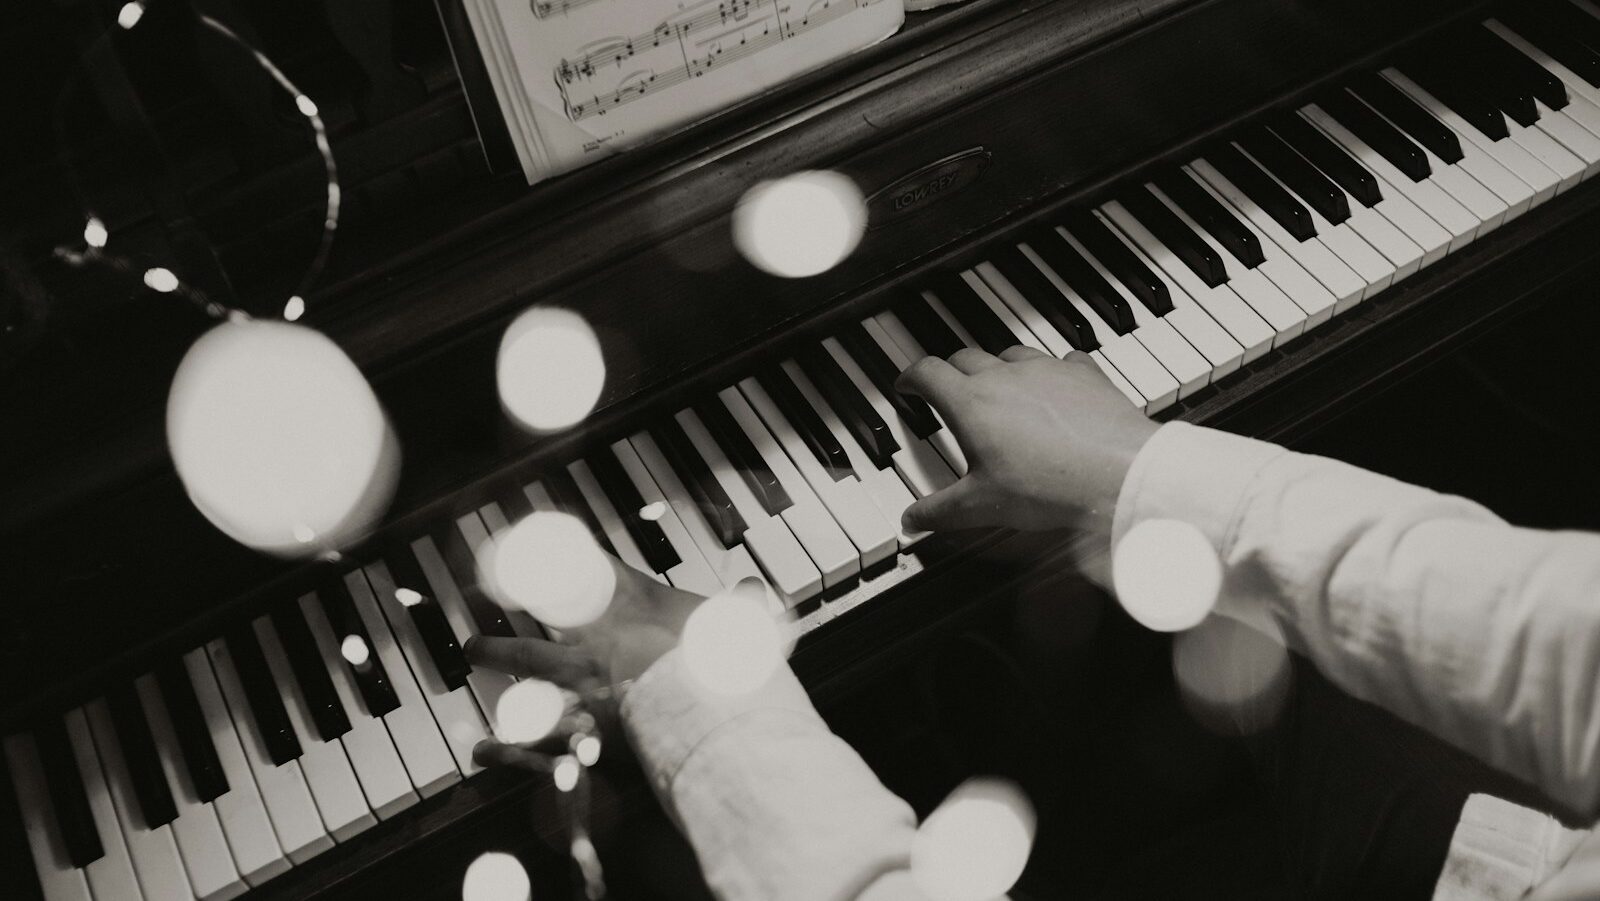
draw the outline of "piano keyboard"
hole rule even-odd
[[[899,529],[904,508],[961,477],[968,465],[951,433],[927,404],[894,392],[896,375],[921,355],[1027,345],[1060,357],[1087,353],[1133,404],[1153,415],[1309,332],[1591,176],[1600,166],[1600,12],[1562,0],[1541,0],[1448,32],[1392,62],[1218,143],[1196,158],[994,248],[972,268],[935,274],[879,311],[597,452],[500,493],[496,499],[109,692],[3,741],[37,876],[47,899],[228,898],[259,885],[476,772],[470,748],[494,731],[496,701],[513,679],[467,666],[460,647],[472,634],[518,634],[476,581],[476,549],[494,532],[537,509],[579,516],[606,550],[662,582],[708,595],[753,575],[769,583],[775,606],[807,612],[797,628],[808,629],[917,572],[917,535]]]

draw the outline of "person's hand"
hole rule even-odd
[[[705,599],[699,595],[662,584],[609,556],[616,578],[614,594],[603,615],[586,626],[562,630],[560,642],[539,639],[473,636],[463,649],[469,663],[518,676],[543,679],[583,696],[602,727],[612,727],[622,687],[648,669],[656,660],[677,645],[688,615]],[[483,766],[509,765],[538,770],[547,768],[546,758],[537,751],[562,739],[560,726],[550,741],[518,746],[487,738],[474,748],[474,760]],[[510,610],[507,617],[524,625],[533,621],[525,612]],[[569,717],[562,724],[570,728]]]
[[[932,356],[917,361],[900,375],[896,389],[923,398],[941,415],[967,457],[970,471],[954,484],[914,503],[904,513],[903,526],[911,531],[937,531],[981,527],[1003,527],[1038,530],[1070,526],[1108,531],[1122,483],[1137,454],[1158,426],[1132,405],[1086,353],[1073,353],[1059,360],[1032,348],[1017,345],[996,356],[975,348],[960,349],[947,362]]]

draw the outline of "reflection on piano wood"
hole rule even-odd
[[[794,4],[786,0],[719,0],[705,0],[646,32],[630,38],[618,37],[588,44],[579,56],[561,61],[554,73],[570,120],[576,121],[602,114],[646,95],[681,85],[712,70],[758,53],[883,0],[813,0],[797,18]],[[588,100],[574,99],[588,93]]]

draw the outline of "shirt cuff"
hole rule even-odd
[[[1111,545],[1113,549],[1136,523],[1151,519],[1177,519],[1198,528],[1225,560],[1237,521],[1244,508],[1247,491],[1266,464],[1288,451],[1276,445],[1174,420],[1160,427],[1139,452],[1123,483],[1114,516]]]
[[[786,663],[776,667],[769,679],[756,691],[737,696],[724,696],[706,689],[684,669],[679,650],[674,648],[655,662],[630,687],[621,706],[622,717],[634,747],[656,790],[666,793],[688,756],[713,733],[747,723],[762,729],[773,717],[791,722],[813,723],[826,731],[826,727],[800,683]]]

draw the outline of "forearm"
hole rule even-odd
[[[1591,819],[1600,805],[1600,687],[1600,537],[1513,529],[1476,504],[1410,486],[1327,459],[1289,453],[1273,446],[1179,424],[1166,427],[1152,439],[1130,472],[1117,513],[1114,538],[1145,517],[1168,516],[1189,521],[1204,530],[1224,560],[1229,601],[1268,604],[1294,645],[1344,689],[1410,720],[1545,790],[1554,800]]]
[[[857,897],[877,880],[906,867],[916,820],[909,807],[880,784],[861,758],[825,726],[788,668],[783,666],[759,693],[732,702],[704,694],[680,671],[675,653],[661,659],[631,689],[623,711],[630,735],[658,794],[695,849],[708,884],[719,897],[731,899],[845,899]]]

